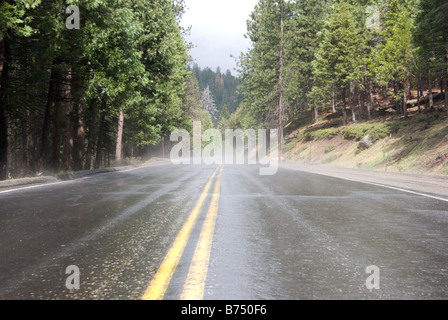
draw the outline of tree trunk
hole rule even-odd
[[[60,131],[61,121],[61,98],[60,93],[62,89],[61,83],[59,79],[57,86],[57,95],[56,100],[54,106],[53,132],[52,158],[51,162],[53,170],[58,171],[60,167],[60,155],[61,135]]]
[[[428,95],[429,95],[428,99],[425,99],[425,112],[427,119],[427,127],[431,126],[430,125],[430,118],[429,114],[430,108],[430,98],[429,98],[430,96],[432,101],[432,94],[429,93],[433,90],[429,89],[428,91]],[[429,77],[428,78],[428,85],[430,82]],[[427,75],[429,76],[429,74]]]
[[[347,117],[346,102],[347,104],[346,99],[346,88],[343,88],[343,110],[342,108],[343,112],[343,125],[346,126],[347,124]]]
[[[402,116],[403,112],[402,108],[402,104],[401,102],[397,103],[397,97],[399,93],[399,85],[400,85],[397,80],[396,82],[394,79],[393,84],[393,95],[394,105],[400,113]]]
[[[37,164],[36,153],[37,155],[36,148],[36,110],[32,108],[29,112],[28,121],[28,139],[27,137],[28,143],[28,161],[27,166],[33,173],[37,173],[38,169]]]
[[[75,118],[73,130],[74,141],[73,142],[73,168],[78,171],[83,169],[83,163],[85,140],[84,115],[85,111],[85,107],[84,103],[75,102],[74,106],[74,110]]]
[[[351,110],[352,116],[352,121],[355,122],[357,121],[355,112],[354,107],[354,95],[355,87],[353,83],[350,83],[349,88],[349,105]]]
[[[408,117],[407,106],[408,99],[408,95],[410,88],[410,83],[408,79],[407,79],[405,83],[405,87],[403,92],[403,114],[406,119]]]
[[[448,79],[446,78],[443,80],[445,81],[445,85],[444,100],[444,106],[448,114],[448,96],[447,92],[448,84]]]
[[[96,131],[95,133],[96,115],[96,106],[97,100],[93,99],[89,102],[89,112],[90,114],[88,128],[88,143],[86,156],[85,163],[85,170],[90,170],[92,167],[92,162],[95,146],[95,139]]]
[[[122,108],[119,113],[118,128],[117,132],[116,151],[116,161],[117,163],[121,163],[122,161],[122,140],[123,136],[124,118],[124,111]]]
[[[382,87],[383,99],[387,99],[388,97],[388,87],[387,85]]]
[[[279,97],[278,118],[279,140],[279,155],[282,156],[283,134],[284,136],[283,129],[284,103],[284,89],[283,76],[284,60],[283,62],[284,56],[284,3],[282,0],[280,4],[281,15],[280,16],[281,19],[280,24],[280,37],[281,35],[280,44],[280,57],[279,80]]]
[[[365,114],[367,113],[366,100],[367,92],[358,88],[358,94],[357,92],[358,102],[358,120],[361,121],[365,118]]]
[[[445,74],[445,72],[444,72],[442,80],[443,82],[443,86],[444,90],[443,91],[444,103],[444,107],[447,112],[448,112],[448,96],[447,92],[448,88],[448,69]]]
[[[7,158],[8,148],[7,127],[7,121],[5,113],[4,106],[3,102],[0,102],[0,180],[4,180],[7,179]]]
[[[68,171],[72,169],[73,142],[72,115],[73,108],[72,95],[72,72],[70,68],[67,72],[65,79],[65,116],[64,114],[65,122],[64,131],[63,154],[63,170]]]
[[[6,115],[6,109],[5,105],[6,101],[6,94],[5,83],[7,83],[8,76],[10,52],[10,48],[7,39],[0,39],[0,180],[4,180],[7,179],[8,163],[8,125]]]
[[[332,113],[335,114],[337,112],[336,107],[337,103],[336,102],[336,93],[334,89],[333,88],[332,99]]]
[[[369,80],[368,89],[369,87],[368,98],[367,109],[368,119],[370,122],[371,118],[371,110],[373,109],[374,105],[374,97],[373,88],[373,84],[372,80]]]
[[[319,114],[317,105],[315,105],[314,110],[314,122],[317,123],[319,122]]]
[[[105,125],[106,109],[105,102],[103,102],[100,118],[99,129],[97,143],[97,149],[94,166],[94,169],[99,169],[103,160],[103,150]]]
[[[421,113],[421,109],[420,102],[422,89],[422,85],[421,74],[419,77],[418,83],[417,96],[417,100],[418,112],[419,114]]]
[[[428,84],[429,106],[429,110],[433,110],[434,108],[434,103],[432,91],[432,83],[431,78],[429,73],[428,76]]]
[[[47,166],[46,160],[46,156],[49,152],[48,147],[48,142],[49,138],[48,136],[50,124],[50,117],[51,111],[56,93],[56,72],[54,66],[51,67],[51,72],[48,92],[47,93],[47,101],[44,113],[44,118],[42,127],[41,140],[41,146],[39,156],[39,170],[44,170]]]
[[[19,118],[20,119],[21,139],[21,145],[20,149],[21,157],[21,162],[18,167],[19,171],[18,171],[20,176],[27,176],[28,172],[27,173],[28,155],[28,135],[27,130],[28,118],[27,109],[26,107],[21,110]]]
[[[447,92],[448,86],[448,48],[446,51],[445,62],[447,66],[447,67],[444,79],[445,81],[445,92],[444,98],[445,107],[448,114],[448,96]]]

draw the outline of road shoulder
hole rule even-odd
[[[0,181],[0,193],[12,190],[19,189],[27,187],[32,187],[49,184],[80,179],[102,174],[117,172],[135,169],[148,166],[152,166],[166,163],[168,161],[161,159],[156,159],[140,165],[130,165],[126,166],[105,168],[90,170],[86,170],[69,172],[60,174],[36,177],[32,177]]]
[[[293,162],[286,162],[279,165],[285,169],[296,170],[338,178],[386,186],[412,191],[448,199],[448,177],[444,176],[440,176],[417,174],[377,171],[336,167],[321,165],[315,165]]]

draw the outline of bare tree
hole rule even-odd
[[[211,93],[209,86],[207,86],[201,93],[201,108],[209,113],[213,121],[217,121],[218,111],[215,101]]]

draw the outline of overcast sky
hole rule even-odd
[[[196,62],[201,68],[210,67],[213,71],[219,66],[222,72],[229,70],[235,75],[237,74],[235,70],[236,66],[235,59],[230,57],[230,54],[238,58],[241,52],[246,52],[249,45],[249,41],[243,37],[246,32],[246,23],[258,0],[184,0],[188,11],[183,15],[182,26],[191,26],[191,33],[187,40],[193,43],[196,46],[190,52]]]

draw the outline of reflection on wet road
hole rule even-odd
[[[123,172],[111,173],[76,181],[8,193],[0,195],[0,299],[141,299],[149,292],[156,275],[165,270],[164,260],[172,271],[161,291],[163,299],[180,299],[188,290],[195,292],[194,298],[215,299],[448,299],[448,202],[366,184],[291,170],[282,169],[274,176],[260,176],[257,166],[225,166],[220,174],[217,166],[176,166],[167,164]],[[66,288],[66,268],[72,265],[80,268],[80,290]],[[366,289],[367,266],[378,266],[378,289]],[[171,259],[169,253],[177,241],[183,244],[177,251],[178,258]],[[182,233],[188,221],[192,221],[188,233]]]

